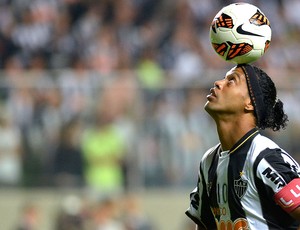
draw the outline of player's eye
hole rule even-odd
[[[228,80],[229,83],[235,83],[236,80],[235,77],[231,76],[229,76],[227,80]]]

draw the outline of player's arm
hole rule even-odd
[[[258,178],[261,178],[268,185],[267,187],[271,189],[273,194],[273,199],[282,209],[296,220],[300,220],[300,177],[299,179],[300,172],[300,168],[297,162],[286,153],[278,148],[273,149],[266,149],[260,153],[255,162],[253,167],[256,167],[257,173]],[[267,175],[269,169],[272,169],[272,173],[278,177],[282,181],[279,183],[274,183],[275,180],[269,180],[271,174]]]
[[[275,194],[274,199],[276,202],[278,204],[288,213],[296,220],[300,220],[300,178],[296,178],[291,181],[278,192]]]
[[[289,214],[295,219],[299,221],[300,221],[300,207],[297,207],[294,211]]]
[[[195,230],[207,230],[207,229],[201,226],[197,225],[196,226]],[[216,230],[216,228],[214,229],[210,229],[212,230]]]
[[[216,229],[216,226],[213,214],[212,213],[210,208],[209,199],[206,188],[206,183],[204,183],[204,178],[202,173],[200,173],[198,179],[197,187],[194,189],[190,195],[190,206],[186,212],[185,212],[188,217],[196,224],[196,230],[208,230],[206,229],[212,230]]]

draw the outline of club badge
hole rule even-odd
[[[243,197],[247,189],[248,183],[248,182],[240,177],[239,179],[235,180],[234,181],[234,189],[236,194],[239,198],[240,200]]]

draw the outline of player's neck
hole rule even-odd
[[[249,123],[245,122],[241,122],[236,121],[232,122],[218,122],[217,125],[217,130],[222,149],[223,151],[230,150],[234,145],[236,143],[249,131],[255,127]]]

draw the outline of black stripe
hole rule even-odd
[[[242,172],[244,167],[244,166],[247,156],[248,151],[251,145],[252,141],[254,137],[252,137],[243,144],[237,151],[230,155],[230,159],[228,167],[228,203],[231,214],[231,219],[234,220],[238,218],[245,217],[246,217],[246,215],[242,207],[242,205],[240,199],[236,193],[235,190],[234,181],[237,180],[241,179],[240,172]]]
[[[202,195],[200,199],[202,200],[201,212],[200,213],[206,216],[201,216],[201,218],[203,221],[203,223],[207,229],[216,229],[215,219],[214,218],[212,211],[211,213],[210,204],[211,206],[207,191],[206,183],[202,183],[203,185],[203,191]],[[202,182],[204,182],[205,181],[203,173],[200,167],[200,174]]]
[[[219,206],[216,194],[217,194],[217,179],[218,177],[216,173],[217,168],[218,164],[220,147],[219,145],[214,151],[213,154],[213,158],[212,163],[208,171],[208,181],[211,186],[209,189],[209,202],[210,206],[215,208],[219,207]],[[219,215],[215,215],[215,217],[218,221],[220,220],[220,216]]]

